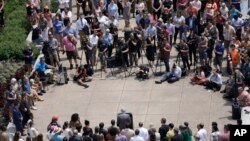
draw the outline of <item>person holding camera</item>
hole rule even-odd
[[[180,52],[183,63],[184,68],[185,70],[187,66],[188,68],[189,71],[190,69],[190,65],[188,59],[189,49],[188,45],[184,42],[185,41],[181,39],[179,44]]]

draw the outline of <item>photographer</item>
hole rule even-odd
[[[190,70],[190,66],[188,60],[189,49],[188,46],[184,41],[184,40],[181,39],[179,44],[180,52],[183,63],[184,68],[185,70],[187,66],[188,68],[188,70]]]

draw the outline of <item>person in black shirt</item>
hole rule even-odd
[[[103,40],[99,40],[98,42],[98,46],[97,46],[99,50],[99,54],[98,55],[100,59],[101,66],[101,70],[105,72],[106,74],[106,60],[105,62],[106,58],[106,53],[108,48],[108,44],[106,44]]]
[[[166,118],[162,118],[161,121],[161,127],[160,127],[158,132],[159,132],[161,137],[161,141],[166,141],[167,140],[166,135],[169,130],[169,127],[166,123]]]
[[[129,49],[127,44],[123,43],[123,45],[121,45],[121,49],[122,59],[122,65],[127,65],[125,66],[129,67],[128,54]],[[120,46],[119,43],[118,46]]]
[[[164,5],[163,9],[162,18],[164,23],[166,23],[168,20],[169,19],[173,16],[172,15],[171,13],[173,8],[173,2],[170,0],[164,0],[163,3],[163,7]]]
[[[182,40],[180,40],[180,45],[179,43],[181,56],[183,63],[184,68],[185,70],[187,66],[189,71],[190,70],[190,66],[188,60],[189,49],[187,44]]]
[[[129,49],[128,53],[129,52],[130,65],[133,66],[134,63],[137,67],[138,63],[137,54],[138,49],[137,44],[137,40],[135,38],[133,32],[130,36],[130,38],[128,42]]]

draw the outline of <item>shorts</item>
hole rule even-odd
[[[75,50],[73,51],[66,51],[67,60],[68,59],[77,59],[77,51]]]
[[[217,55],[216,55],[214,59],[214,65],[217,65],[222,66],[222,64],[223,56]]]

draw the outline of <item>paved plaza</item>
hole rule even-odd
[[[90,127],[98,126],[99,122],[104,122],[107,128],[110,124],[110,120],[115,119],[118,112],[123,108],[132,113],[134,117],[134,127],[137,128],[140,121],[144,122],[146,129],[152,123],[158,128],[160,125],[160,120],[163,116],[167,119],[167,123],[173,122],[177,127],[185,121],[189,122],[193,132],[197,132],[196,125],[201,122],[205,124],[205,128],[211,133],[210,125],[212,121],[217,121],[222,132],[224,124],[237,122],[231,119],[231,103],[223,99],[221,94],[219,92],[213,93],[206,90],[201,86],[194,86],[189,83],[190,76],[188,76],[173,84],[164,83],[159,85],[155,84],[154,81],[159,79],[159,77],[154,77],[151,70],[150,80],[141,81],[135,80],[135,75],[125,78],[124,73],[120,73],[112,77],[105,77],[107,74],[102,73],[102,78],[100,72],[95,73],[93,81],[88,83],[90,87],[86,89],[83,87],[76,84],[71,80],[76,70],[69,70],[70,81],[69,84],[60,86],[54,85],[49,86],[49,90],[44,96],[45,102],[36,102],[36,106],[39,110],[33,111],[34,115],[35,127],[42,133],[46,133],[46,128],[51,119],[52,115],[59,115],[59,123],[63,124],[64,121],[70,121],[70,116],[74,113],[79,113],[82,122],[86,119],[90,120]],[[67,61],[62,61],[63,65],[68,67],[69,65]],[[119,28],[124,27],[124,21],[121,21]],[[176,54],[174,48],[171,53],[175,58]],[[144,56],[143,62],[148,63]],[[64,60],[66,60],[65,56],[61,55]],[[134,19],[130,22],[134,25]],[[162,65],[162,71],[166,69]],[[84,58],[82,62],[86,62]],[[74,6],[73,11],[76,11]],[[74,16],[73,19],[77,19]]]

